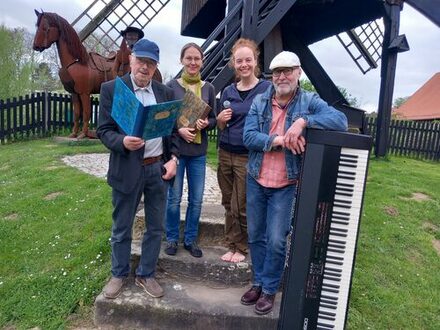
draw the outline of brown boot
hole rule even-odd
[[[244,305],[252,305],[256,303],[260,296],[262,291],[262,287],[260,286],[252,286],[241,298],[241,303]]]
[[[255,306],[255,312],[260,315],[263,315],[269,313],[273,308],[275,298],[275,294],[271,294],[273,295],[262,293]]]
[[[122,290],[123,285],[125,281],[125,279],[124,278],[120,278],[112,277],[109,281],[105,286],[103,290],[103,294],[105,298],[112,299],[114,299],[118,297]]]
[[[157,281],[153,278],[146,278],[136,277],[135,282],[135,284],[139,287],[143,288],[146,293],[155,298],[163,297],[164,293],[164,292],[162,288]]]

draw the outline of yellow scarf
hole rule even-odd
[[[189,74],[184,70],[181,76],[182,80],[183,87],[187,90],[189,89],[189,85],[191,85],[195,88],[190,90],[196,93],[194,94],[200,98],[202,97],[202,82],[200,73],[194,76],[189,75]],[[195,131],[196,135],[192,143],[201,144],[201,132],[198,130]]]

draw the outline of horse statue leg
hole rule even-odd
[[[74,124],[72,132],[69,136],[71,138],[75,138],[78,136],[79,128],[79,122],[81,114],[81,103],[79,97],[79,95],[75,93],[72,93],[73,115]]]
[[[90,94],[84,93],[79,95],[82,111],[82,118],[83,122],[82,131],[78,136],[78,140],[79,139],[85,138],[89,136],[89,124],[91,117],[91,107]]]

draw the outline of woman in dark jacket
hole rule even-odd
[[[186,213],[184,236],[184,247],[193,257],[201,257],[203,253],[197,244],[198,228],[203,198],[205,179],[207,145],[208,147],[207,130],[213,129],[216,125],[215,111],[211,110],[206,119],[199,119],[196,123],[196,128],[183,127],[178,130],[180,142],[180,152],[179,163],[173,185],[169,189],[166,225],[167,246],[165,252],[170,255],[176,255],[179,240],[180,208],[185,170],[188,184],[188,205]],[[174,79],[166,84],[174,90],[176,99],[182,99],[186,90],[190,90],[207,103],[211,109],[215,109],[215,90],[212,84],[201,80],[200,72],[203,62],[203,51],[196,43],[188,43],[182,47],[180,59],[183,66],[183,72],[180,78]]]

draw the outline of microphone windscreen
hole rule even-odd
[[[226,109],[226,108],[230,108],[230,101],[226,100],[223,102],[223,108]]]

